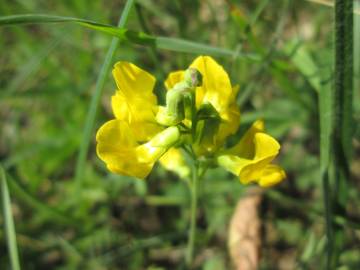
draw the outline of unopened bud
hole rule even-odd
[[[197,69],[193,68],[188,68],[185,72],[184,77],[184,81],[188,84],[189,88],[194,88],[202,85],[202,76],[201,74]]]

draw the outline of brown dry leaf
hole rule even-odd
[[[258,207],[261,201],[262,196],[260,190],[254,189],[247,193],[244,197],[240,199],[230,222],[228,238],[228,246],[231,258],[236,270],[253,270],[258,269],[260,256],[261,232],[261,221],[258,215]]]

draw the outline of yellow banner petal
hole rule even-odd
[[[228,74],[226,72],[221,65],[218,64],[214,59],[209,56],[201,56],[196,58],[190,66],[191,68],[195,68],[203,75],[202,81],[203,85],[196,89],[196,103],[198,107],[203,103],[211,103],[221,116],[227,109],[230,103],[230,99],[232,95],[232,88]]]
[[[152,137],[162,129],[156,124],[155,116],[158,109],[156,96],[152,93],[155,82],[155,79],[152,75],[132,64],[127,62],[119,62],[114,65],[113,73],[116,83],[119,88],[113,96],[111,102],[113,111],[116,118],[128,122],[138,141],[146,141]]]

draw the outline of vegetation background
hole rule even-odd
[[[11,200],[11,209],[6,193],[5,176],[2,176],[3,213],[0,217],[0,225],[6,229],[0,231],[0,269],[10,269],[9,254],[16,252],[14,248],[9,250],[5,230],[11,235],[11,227],[7,221],[10,215],[14,218],[20,265],[25,269],[182,269],[189,213],[189,193],[184,182],[175,175],[157,166],[146,181],[110,174],[96,155],[94,145],[95,129],[112,117],[109,101],[116,87],[109,71],[105,76],[103,91],[98,92],[97,79],[111,41],[111,36],[69,22],[0,27],[0,161],[5,171]],[[240,84],[238,103],[241,107],[241,124],[244,129],[259,117],[265,120],[267,131],[282,143],[282,152],[277,162],[286,169],[288,177],[281,185],[263,192],[259,213],[262,228],[260,269],[316,269],[325,264],[327,249],[324,197],[328,190],[323,184],[320,168],[320,119],[330,113],[319,108],[319,93],[334,86],[334,7],[313,2],[332,3],[325,1],[258,0],[171,1],[136,0],[127,18],[126,28],[147,33],[151,35],[177,38],[196,42],[196,46],[176,40],[163,40],[159,46],[140,46],[130,39],[121,41],[110,64],[120,60],[130,61],[156,75],[158,93],[164,89],[163,82],[170,71],[185,68],[198,54],[211,54],[229,72],[233,84]],[[228,225],[238,200],[248,194],[252,187],[242,186],[237,179],[221,169],[212,169],[202,182],[198,219],[197,254],[193,268],[209,270],[231,269],[231,264],[227,247]],[[354,154],[350,167],[351,176],[346,191],[346,215],[333,215],[334,223],[343,232],[341,249],[337,251],[339,269],[360,269],[360,185],[360,130],[358,126],[360,115],[359,82],[360,52],[360,15],[354,15],[354,103],[351,146]],[[76,17],[116,26],[126,1],[64,1],[6,0],[0,2],[0,16],[30,13]],[[93,128],[84,132],[91,101],[97,93],[102,93]],[[88,135],[91,144],[84,164],[79,163],[78,154]],[[229,50],[209,50],[204,44]],[[345,191],[334,187],[331,194]],[[354,8],[360,8],[357,0]]]

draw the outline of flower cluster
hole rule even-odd
[[[285,172],[278,166],[271,163],[279,152],[280,145],[274,138],[264,132],[264,123],[260,120],[256,121],[245,133],[236,144],[229,148],[225,147],[227,139],[238,131],[240,123],[240,112],[236,102],[238,87],[232,86],[228,74],[215,60],[208,56],[200,56],[195,59],[188,69],[170,73],[165,82],[165,86],[167,90],[165,106],[159,105],[153,91],[156,79],[150,74],[129,62],[119,62],[114,65],[113,74],[118,88],[112,98],[112,109],[116,118],[105,123],[97,132],[97,154],[106,164],[109,170],[118,174],[144,178],[149,174],[158,159],[165,168],[177,172],[180,176],[185,177],[190,173],[182,156],[181,148],[185,149],[194,159],[209,160],[209,163],[221,166],[239,177],[240,181],[245,184],[255,182],[264,187],[271,186],[285,179]]]

